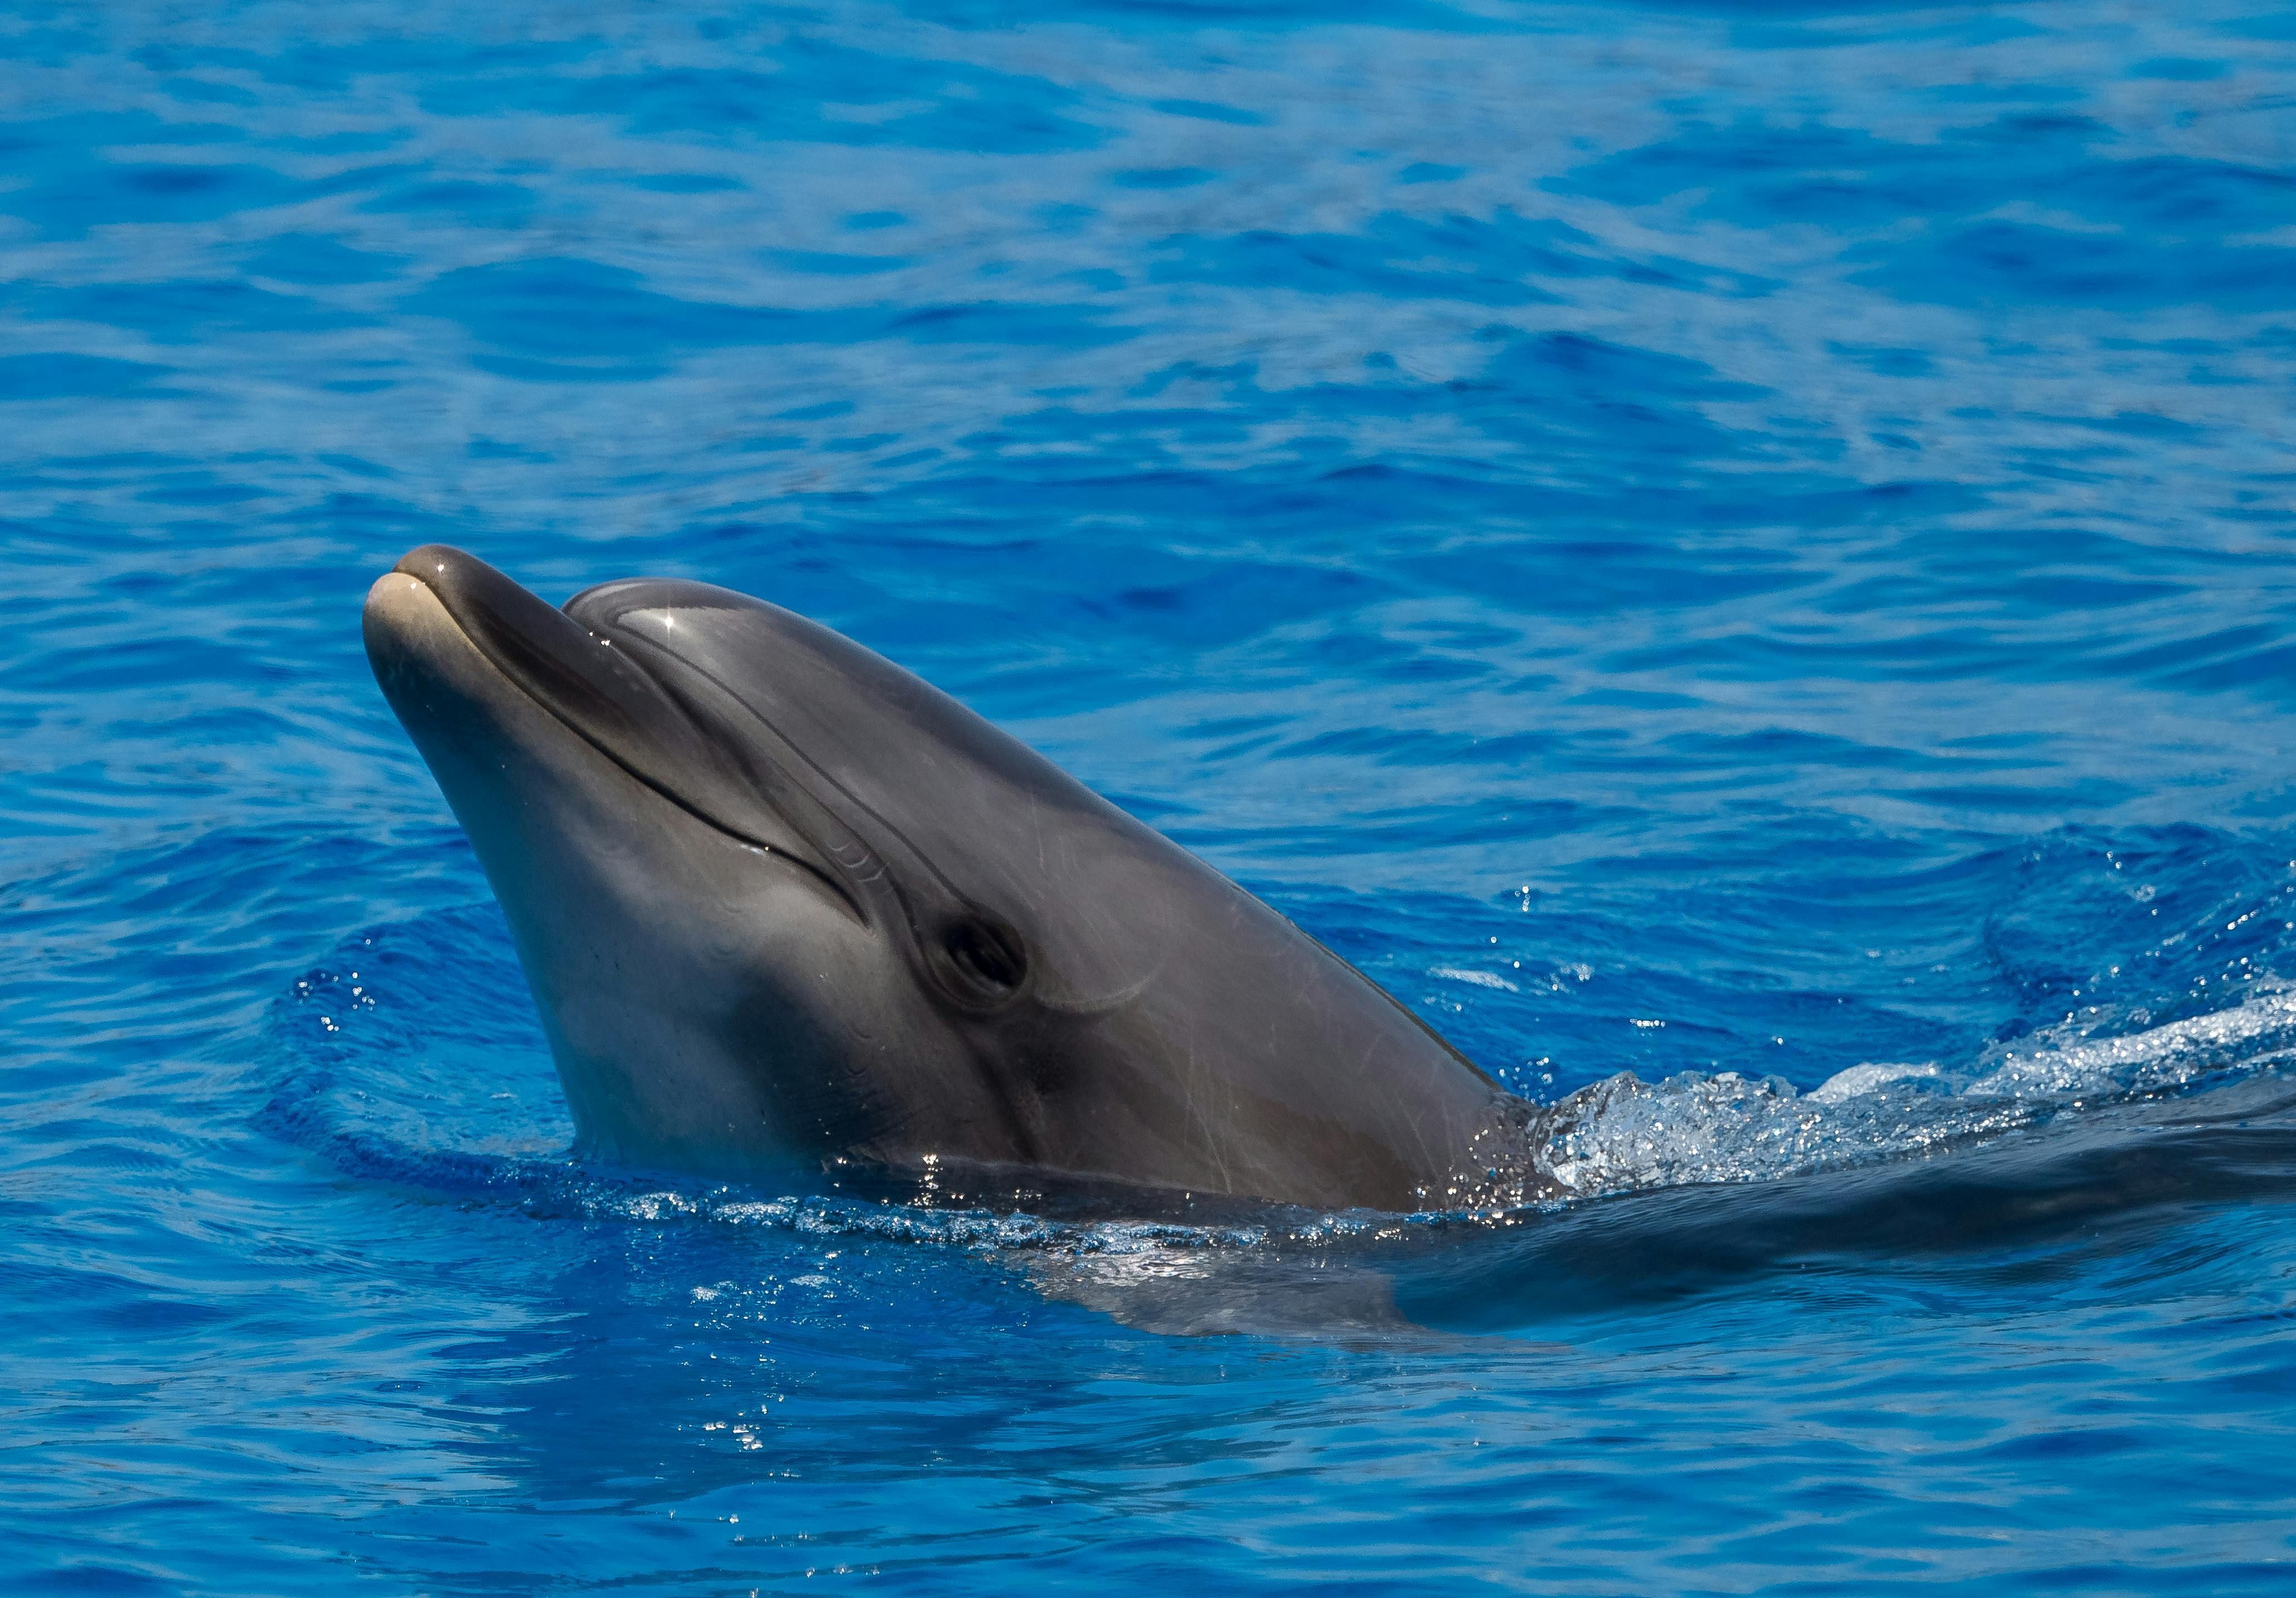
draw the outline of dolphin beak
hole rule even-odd
[[[609,754],[645,743],[648,731],[674,725],[660,691],[637,662],[619,657],[586,629],[491,566],[459,550],[434,544],[411,551],[371,587],[362,619],[365,643],[379,683],[410,733],[496,720],[491,710],[522,696]]]
[[[364,619],[370,656],[387,694],[406,720],[400,691],[429,676],[468,676],[443,627],[487,663],[498,676],[641,780],[679,796],[696,783],[731,776],[657,677],[629,653],[474,556],[446,545],[430,545],[411,551],[370,590]]]
[[[457,707],[480,703],[504,687],[500,676],[443,605],[436,590],[404,570],[393,569],[371,585],[363,610],[362,627],[370,665],[394,710],[411,733],[454,720]]]
[[[817,843],[770,800],[787,783],[742,763],[738,741],[697,724],[695,705],[609,631],[594,631],[474,556],[447,545],[430,544],[410,552],[371,587],[362,619],[370,661],[387,699],[429,758],[438,735],[460,743],[467,728],[490,726],[473,747],[501,737],[504,704],[522,697],[640,783],[736,840],[778,854],[813,873],[858,916],[866,917]]]
[[[396,564],[392,573],[422,583],[472,644],[520,688],[593,741],[642,742],[663,730],[665,716],[678,721],[660,687],[641,664],[485,561],[448,545],[430,545],[411,551]]]

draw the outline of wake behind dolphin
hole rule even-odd
[[[460,819],[504,909],[585,1151],[611,1160],[734,1176],[857,1164],[925,1184],[981,1178],[1405,1212],[1518,1206],[1559,1190],[1534,1157],[1540,1110],[1502,1088],[1361,973],[1211,868],[916,676],[830,630],[761,601],[696,582],[639,579],[594,586],[557,610],[468,553],[435,545],[413,551],[369,591],[363,625],[374,674]]]

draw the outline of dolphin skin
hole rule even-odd
[[[808,1169],[882,1176],[923,1194],[996,1184],[1082,1191],[1410,1211],[1507,1206],[1552,1190],[1530,1152],[1540,1111],[1496,1084],[1361,973],[1227,879],[915,676],[834,632],[772,604],[696,581],[631,579],[591,587],[558,610],[470,554],[438,545],[414,550],[370,589],[363,630],[376,678],[461,821],[507,916],[586,1154],[632,1165],[750,1177]]]

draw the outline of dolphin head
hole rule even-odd
[[[855,1159],[910,1174],[988,1167],[1307,1203],[1422,1208],[1499,1161],[1504,1094],[1367,980],[1217,873],[916,676],[837,634],[770,603],[697,582],[639,578],[592,587],[558,610],[471,555],[436,545],[411,552],[369,591],[364,630],[376,676],[463,825],[505,911],[586,1150],[619,1161],[734,1174]]]

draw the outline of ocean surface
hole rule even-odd
[[[2000,4],[977,4],[779,7],[10,4],[0,37],[0,1578],[9,1594],[1464,1593],[2289,1593],[2296,1562],[2296,21],[2263,0]],[[1120,1225],[724,1186],[581,1160],[504,922],[452,816],[369,678],[357,623],[365,586],[407,546],[459,544],[552,597],[628,574],[703,577],[808,612],[955,692],[1336,947],[1519,1092],[1576,1108],[1551,1155],[1576,1197],[1505,1216],[1247,1215],[1212,1225]]]

